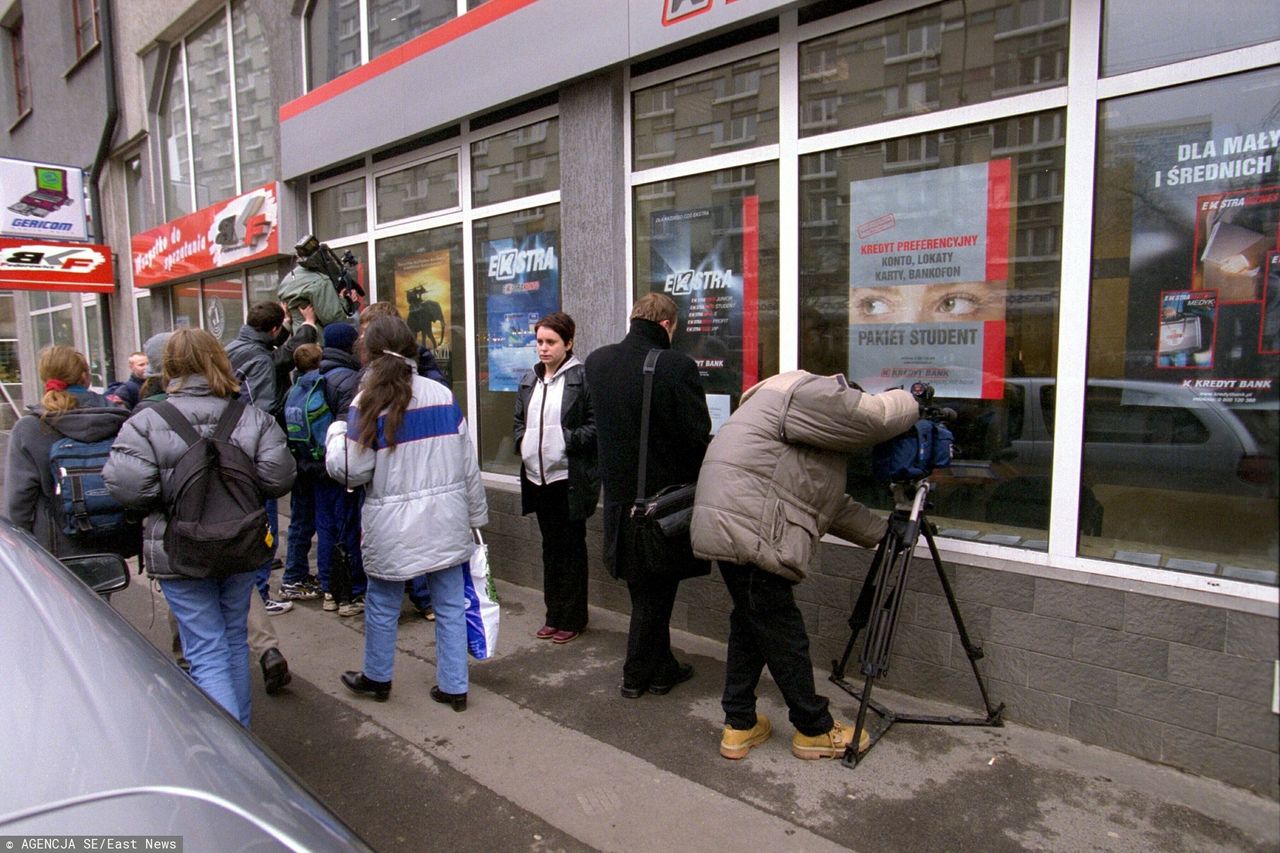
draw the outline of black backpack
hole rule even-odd
[[[202,438],[179,410],[167,400],[156,405],[156,410],[188,446],[173,469],[171,494],[165,496],[168,519],[163,543],[172,572],[191,578],[224,577],[257,569],[270,558],[268,521],[253,459],[229,440],[246,407],[239,400],[230,400],[209,438]]]

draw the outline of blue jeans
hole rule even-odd
[[[466,601],[463,572],[467,570],[465,564],[425,574],[437,617],[435,622],[437,685],[446,693],[462,694],[468,692]],[[404,582],[382,580],[370,576],[365,599],[365,628],[364,673],[367,678],[377,681],[392,681],[398,621],[404,592]]]
[[[275,557],[276,547],[278,540],[278,507],[276,499],[272,498],[265,502],[264,507],[267,513],[269,528],[271,536],[271,554],[263,565],[255,572],[254,577],[255,584],[264,601],[270,600],[269,582],[272,563]]]
[[[287,534],[287,546],[285,566],[282,583],[295,584],[305,580],[309,574],[309,556],[312,538],[316,535],[316,481],[318,475],[304,470],[300,464],[297,478],[290,494],[290,522]]]
[[[184,655],[190,664],[191,677],[203,691],[247,727],[250,721],[250,679],[247,619],[254,579],[254,572],[242,572],[223,579],[180,579],[160,581],[161,589],[177,622]]]
[[[323,475],[316,483],[315,496],[317,539],[317,572],[322,589],[331,593],[330,580],[331,553],[334,546],[341,539],[352,558],[352,596],[363,595],[367,589],[360,547],[361,522],[360,518],[363,501],[363,488],[348,494],[344,486]]]

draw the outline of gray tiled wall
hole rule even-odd
[[[945,565],[970,637],[984,648],[983,670],[993,702],[1006,702],[1008,719],[1238,785],[1280,799],[1280,722],[1270,709],[1279,627],[1276,618],[1123,590],[949,563]],[[912,567],[885,686],[981,709],[980,697],[932,563],[917,560]],[[795,592],[810,633],[814,662],[826,672],[848,642],[847,618],[870,561],[870,551],[825,545],[811,575]],[[519,494],[490,487],[491,523],[486,533],[498,577],[526,586],[541,587],[540,541],[535,521],[519,515]],[[684,583],[673,615],[673,627],[723,641],[727,636],[729,598],[717,575]],[[600,558],[600,520],[588,523],[592,604],[625,613],[629,608],[625,585],[607,576]]]

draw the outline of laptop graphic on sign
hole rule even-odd
[[[36,182],[36,189],[24,196],[17,202],[9,207],[11,211],[26,216],[45,217],[72,202],[66,191],[67,183],[66,170],[41,166],[34,167]]]

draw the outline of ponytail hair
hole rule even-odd
[[[379,415],[384,416],[381,432],[387,447],[394,451],[395,438],[412,397],[413,378],[416,374],[417,342],[407,324],[397,316],[379,316],[370,321],[364,333],[364,347],[368,363],[361,387],[359,402],[359,432],[355,440],[367,447],[377,450],[379,435]]]
[[[40,351],[38,362],[38,375],[45,388],[41,401],[44,411],[42,418],[50,416],[56,417],[78,406],[77,398],[66,389],[70,386],[82,385],[89,370],[87,359],[72,347],[55,344]]]

